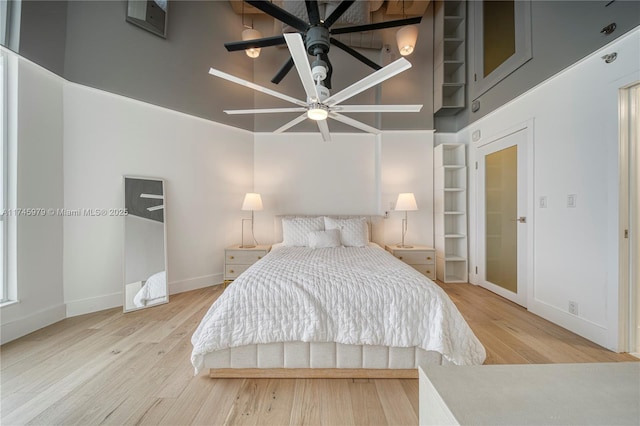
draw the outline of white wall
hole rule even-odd
[[[533,118],[534,189],[528,200],[534,207],[533,228],[534,261],[532,298],[528,302],[529,310],[611,349],[617,349],[618,329],[618,121],[617,111],[618,88],[640,79],[640,30],[635,31],[623,37],[458,133],[458,141],[470,143],[470,164],[474,164],[477,147],[498,133]],[[475,244],[476,175],[472,172],[470,176],[470,270],[474,271],[476,249]],[[614,51],[618,53],[618,59],[609,65],[600,56]],[[569,209],[566,205],[567,194],[577,194],[577,207]],[[579,316],[568,314],[569,299],[579,304]],[[544,209],[537,207],[540,196],[546,196],[548,207]],[[481,130],[481,140],[471,143],[471,133]],[[476,281],[475,273],[469,278]]]
[[[165,178],[168,264],[168,281],[171,293],[222,283],[223,247],[236,242],[234,232],[244,193],[253,190],[253,137],[251,133],[67,82],[64,91],[64,177],[65,207],[69,209],[122,207],[123,201],[123,175]],[[122,257],[124,240],[122,217],[64,217],[64,272],[67,315],[71,316],[122,305],[123,267]]]
[[[385,132],[380,136],[365,134],[332,134],[333,142],[323,142],[318,133],[256,134],[254,161],[255,191],[262,195],[265,210],[255,213],[255,231],[258,242],[267,243],[274,242],[274,214],[359,214],[380,215],[389,209],[389,202],[395,202],[398,192],[415,192],[420,211],[409,213],[410,225],[406,240],[414,243],[433,244],[433,182],[432,163],[433,133],[429,131],[407,132]],[[389,243],[399,242],[402,212],[391,212],[389,220],[385,224],[385,240]],[[240,224],[237,223],[237,239],[240,240]]]
[[[17,89],[13,80],[9,91],[17,94],[17,114],[15,139],[17,150],[17,169],[15,173],[17,185],[15,196],[16,204],[9,207],[28,208],[61,208],[63,204],[63,117],[62,113],[63,97],[63,80],[38,66],[9,53],[11,60],[17,62]],[[9,273],[17,283],[17,303],[1,307],[1,343],[9,341],[60,320],[65,316],[63,293],[63,219],[54,215],[32,217],[20,216],[16,218],[16,242],[17,252],[15,269]]]
[[[404,243],[411,244],[423,244],[433,247],[434,242],[433,221],[433,159],[434,133],[430,131],[396,131],[382,133],[381,161],[381,211],[389,211],[395,204],[399,192],[414,192],[419,211],[408,212],[408,228]],[[405,212],[390,211],[388,219],[385,224],[385,243],[390,244],[401,242],[401,224]]]

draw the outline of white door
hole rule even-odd
[[[478,208],[478,274],[480,285],[526,308],[527,302],[528,222],[533,218],[527,217],[528,208],[527,155],[528,128],[524,128],[500,137],[478,148],[477,192]]]

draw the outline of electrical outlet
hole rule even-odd
[[[578,303],[574,301],[569,301],[569,305],[568,309],[570,314],[577,315],[578,315]]]
[[[389,211],[385,211],[384,214],[383,218],[384,217],[386,219],[390,218],[389,217]]]
[[[545,196],[541,196],[539,199],[539,207],[542,208],[547,208],[547,197]]]
[[[575,208],[577,203],[577,195],[575,194],[568,194],[567,197],[567,207],[570,208]]]

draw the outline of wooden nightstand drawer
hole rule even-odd
[[[435,264],[435,253],[431,251],[416,251],[394,250],[393,254],[399,259],[406,263],[411,264]]]
[[[238,264],[252,264],[254,263],[266,255],[267,251],[265,250],[226,250],[225,257],[225,262],[227,265]]]
[[[271,245],[260,245],[253,247],[241,247],[237,245],[225,248],[224,277],[224,281],[227,282],[236,279],[247,269],[252,265],[264,257],[269,251],[271,249]]]
[[[422,264],[410,264],[414,269],[418,270],[418,271],[432,280],[436,280],[435,269],[435,264],[428,264],[430,265]]]
[[[228,280],[232,280],[236,278],[243,272],[251,266],[246,264],[244,265],[226,265],[225,270],[225,279]]]

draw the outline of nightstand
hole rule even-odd
[[[422,245],[414,245],[410,248],[402,248],[395,245],[386,245],[384,248],[397,258],[411,266],[432,280],[436,280],[435,248]]]
[[[267,254],[271,250],[271,245],[258,245],[252,248],[243,248],[238,245],[235,245],[225,248],[224,277],[225,284],[235,279],[243,272],[256,262]]]

